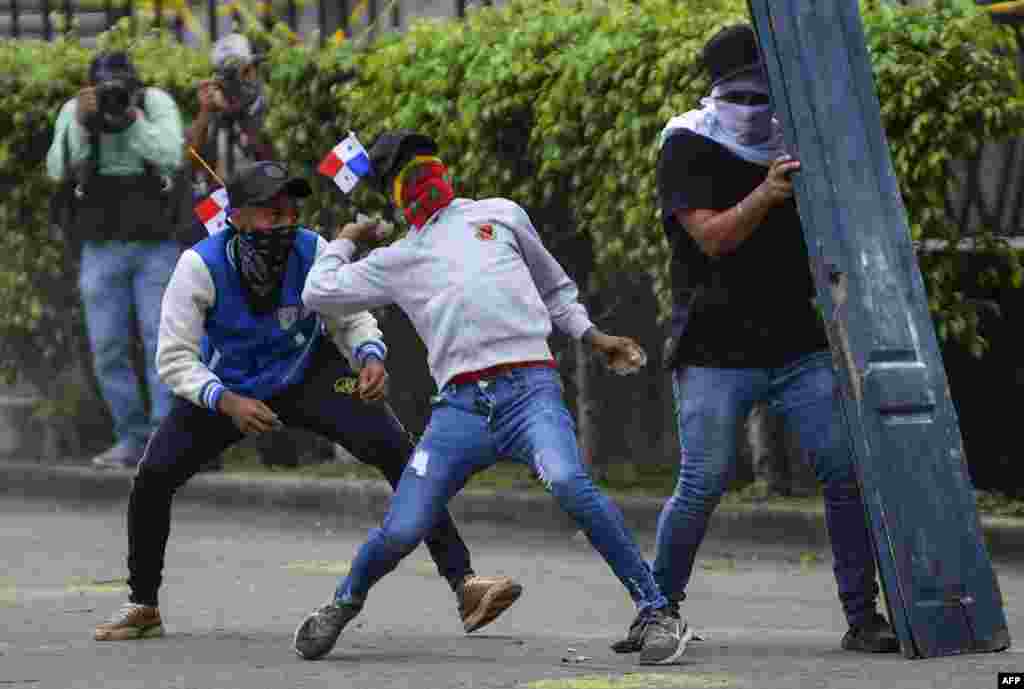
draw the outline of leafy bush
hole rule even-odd
[[[663,237],[655,196],[656,135],[669,117],[693,107],[708,90],[708,81],[696,64],[703,43],[723,25],[746,18],[746,4],[737,0],[709,0],[699,13],[682,12],[672,0],[646,0],[628,5],[546,0],[514,0],[503,8],[476,11],[462,24],[433,21],[417,23],[404,38],[387,38],[367,54],[355,54],[347,44],[315,54],[300,46],[281,51],[280,90],[293,95],[294,108],[278,109],[271,121],[293,155],[310,161],[351,127],[366,141],[385,128],[411,125],[437,136],[464,195],[507,195],[530,209],[548,241],[564,247],[561,257],[585,283],[592,263],[596,287],[614,273],[648,273],[666,314],[669,303],[668,246]],[[865,8],[864,21],[886,128],[914,239],[960,240],[963,230],[948,213],[946,202],[958,181],[949,164],[976,156],[983,142],[1015,137],[1024,127],[1024,101],[1012,58],[1015,48],[1008,28],[995,26],[987,15],[964,0],[940,0],[923,9],[880,3]],[[978,332],[977,304],[967,297],[957,278],[961,257],[954,252],[938,252],[923,259],[932,312],[937,318],[940,337],[964,341],[980,356],[986,343]],[[974,235],[984,248],[1006,254],[1006,269],[986,276],[989,282],[1020,285],[1021,267],[1018,257],[994,240],[991,226]],[[358,78],[324,90],[324,79],[354,67]],[[380,200],[363,196],[357,199],[372,205]],[[564,242],[568,234],[584,242]]]
[[[704,42],[723,25],[747,18],[741,0],[706,0],[700,12],[683,12],[675,0],[645,0],[621,5],[592,0],[512,0],[503,7],[474,10],[465,21],[419,21],[403,36],[385,35],[365,51],[333,40],[322,51],[298,43],[284,26],[268,32],[254,25],[249,36],[271,48],[266,70],[274,106],[267,123],[284,157],[311,175],[322,155],[351,129],[366,143],[386,127],[416,127],[436,136],[464,196],[507,196],[527,206],[548,243],[586,287],[597,289],[616,273],[648,274],[664,308],[668,306],[668,251],[657,210],[654,175],[657,134],[668,118],[694,106],[709,86],[695,61]],[[955,181],[949,162],[974,156],[983,142],[1017,136],[1024,128],[1024,100],[1013,68],[1011,35],[968,2],[940,0],[924,11],[881,4],[866,8],[864,18],[887,132],[915,238],[959,239],[962,230],[946,215],[945,202]],[[0,71],[6,87],[0,91],[0,181],[6,191],[0,213],[0,367],[45,382],[75,357],[76,333],[80,332],[73,262],[46,226],[47,197],[52,189],[43,164],[57,110],[83,82],[90,54],[71,41],[7,41],[0,45]],[[126,21],[101,38],[101,46],[128,47],[146,81],[171,91],[188,118],[197,108],[192,84],[209,74],[208,54],[179,45],[159,31],[132,37]],[[924,271],[940,333],[983,346],[975,328],[975,308],[955,279],[958,258],[953,254],[932,257]],[[346,203],[328,180],[319,177],[309,214]],[[1019,284],[1021,269],[1015,256],[994,280]],[[354,200],[369,210],[384,210],[381,199],[362,189]]]
[[[0,186],[3,191],[0,222],[0,370],[9,377],[20,374],[48,392],[62,370],[80,359],[85,347],[77,287],[77,258],[48,226],[48,202],[55,185],[46,176],[45,160],[59,108],[84,85],[92,54],[72,40],[61,39],[48,43],[37,41],[4,41],[0,46],[0,69],[5,84],[0,93]],[[129,48],[144,81],[167,89],[186,110],[197,107],[192,81],[210,70],[206,56],[179,44],[163,33],[135,41],[129,35],[127,19],[119,27],[101,36],[100,47]]]
[[[958,180],[951,167],[952,162],[973,159],[986,141],[997,141],[1021,134],[1023,111],[1020,80],[1013,58],[1017,50],[1008,28],[993,25],[989,16],[969,0],[941,0],[927,7],[898,9],[884,3],[865,15],[865,27],[881,104],[881,114],[891,146],[892,158],[914,238],[942,240],[950,249],[961,240],[964,229],[950,216],[948,200]],[[963,279],[964,256],[948,250],[922,256],[921,263],[932,313],[936,316],[939,339],[961,342],[979,357],[988,345],[979,331],[979,303],[969,298]],[[993,236],[1002,228],[986,227],[972,236],[981,247],[995,254],[995,265],[980,275],[981,289],[1022,282],[1020,257]]]

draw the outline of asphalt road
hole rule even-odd
[[[292,514],[218,511],[192,505],[177,507],[161,601],[167,637],[143,642],[97,643],[91,639],[94,624],[114,611],[126,597],[123,581],[125,544],[123,507],[63,507],[50,502],[0,499],[0,689],[76,689],[80,688],[269,689],[327,687],[477,688],[726,687],[756,688],[835,687],[894,689],[926,687],[995,688],[997,671],[1024,670],[1024,651],[916,661],[843,652],[838,647],[844,628],[826,555],[770,549],[729,553],[722,544],[708,544],[683,612],[706,639],[692,645],[680,666],[653,669],[636,666],[634,656],[615,655],[607,646],[624,632],[632,616],[632,605],[608,569],[587,544],[563,530],[541,533],[476,526],[464,530],[478,572],[512,574],[525,585],[524,597],[493,625],[471,636],[462,634],[454,598],[421,548],[375,588],[362,615],[328,658],[313,663],[296,658],[290,647],[292,631],[310,609],[330,597],[338,573],[344,571],[369,527]],[[1024,649],[1024,621],[1018,613],[1024,588],[1024,570],[1001,565],[999,571],[1013,637]]]

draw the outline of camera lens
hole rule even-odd
[[[100,108],[105,114],[112,115],[117,115],[123,113],[130,105],[130,94],[126,85],[118,81],[112,81],[101,85],[99,96]]]
[[[118,132],[130,126],[132,120],[129,114],[133,99],[133,90],[128,82],[117,79],[113,79],[100,83],[97,87],[98,110],[101,117],[104,131],[111,132]]]

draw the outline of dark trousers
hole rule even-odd
[[[173,494],[205,464],[244,437],[228,416],[202,408],[176,397],[173,407],[149,442],[133,481],[127,519],[129,545],[128,564],[132,603],[157,606],[167,541],[169,536]],[[266,401],[285,425],[309,430],[345,447],[360,461],[378,468],[394,490],[414,448],[410,437],[386,403],[364,403],[345,391],[356,376],[332,343],[326,341],[316,353],[303,382]],[[447,511],[425,541],[441,575],[453,586],[471,572],[469,551],[463,541]]]

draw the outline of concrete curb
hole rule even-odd
[[[176,504],[197,503],[219,507],[305,513],[361,520],[379,520],[386,513],[391,493],[389,487],[382,481],[200,474],[193,478],[176,496]],[[67,503],[96,504],[126,502],[131,488],[131,472],[98,471],[86,466],[0,460],[0,494],[35,499],[53,498]],[[726,543],[769,545],[808,550],[828,547],[823,510],[762,505],[721,505],[714,514],[709,529],[709,537]],[[451,504],[451,512],[458,522],[512,525],[522,528],[572,532],[576,527],[549,496],[541,493],[472,490],[461,493]],[[986,518],[982,519],[990,554],[994,560],[1024,562],[1024,519]],[[664,501],[656,498],[619,497],[614,500],[620,506],[628,527],[647,539],[653,536]]]

